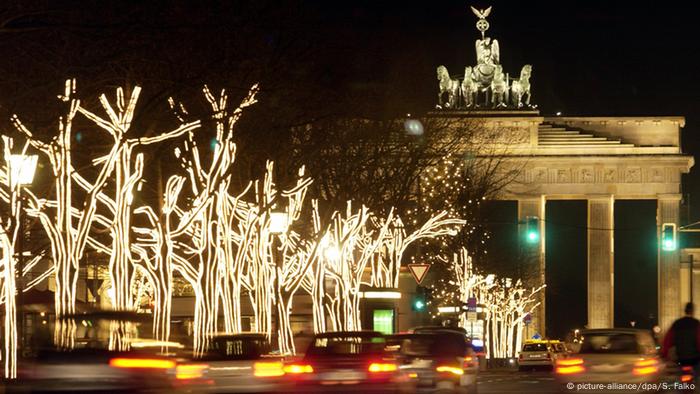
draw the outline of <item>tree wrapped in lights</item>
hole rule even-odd
[[[27,144],[23,147],[21,156],[13,156],[11,152],[13,145],[13,139],[2,135],[3,151],[3,158],[0,170],[0,198],[10,208],[2,211],[10,214],[0,217],[0,245],[2,256],[0,260],[0,294],[5,311],[3,326],[4,350],[2,354],[4,362],[4,378],[15,379],[17,372],[17,355],[18,343],[17,320],[17,307],[16,296],[18,291],[17,278],[22,276],[24,272],[18,272],[22,267],[17,267],[17,253],[22,253],[22,250],[18,250],[19,238],[24,235],[20,233],[22,216],[21,209],[21,192],[20,169],[13,166],[20,166],[19,160],[12,160],[17,157],[23,157],[27,150]]]
[[[174,174],[168,181],[173,203],[172,210],[176,215],[173,221],[174,228],[167,230],[172,247],[172,267],[180,273],[192,286],[195,292],[194,337],[194,346],[195,354],[201,354],[207,350],[210,336],[216,332],[218,320],[219,299],[224,283],[228,278],[221,276],[227,272],[225,265],[229,263],[222,254],[223,248],[221,235],[227,223],[222,223],[219,215],[222,206],[230,203],[228,189],[235,159],[236,146],[233,142],[233,128],[245,108],[256,103],[257,85],[254,85],[238,107],[231,111],[227,106],[227,95],[223,90],[218,99],[213,96],[208,88],[204,88],[205,97],[213,109],[216,126],[216,145],[209,167],[205,166],[192,131],[188,132],[184,150],[177,148],[175,153],[187,175],[187,178]],[[187,113],[183,106],[176,107],[172,99],[171,106],[179,110],[178,114],[183,122]],[[184,189],[186,178],[189,186],[186,200],[176,198]],[[178,202],[182,202],[184,206],[178,206]]]
[[[451,276],[441,283],[442,290],[438,292],[439,302],[461,305],[465,305],[469,298],[475,298],[478,304],[483,305],[485,349],[488,357],[502,358],[515,356],[521,347],[523,339],[524,318],[539,305],[537,298],[538,294],[545,286],[534,288],[526,288],[520,280],[513,281],[509,278],[496,278],[494,274],[484,275],[480,274],[474,269],[472,259],[464,247],[458,254],[454,254],[451,264]],[[466,328],[470,327],[463,313],[459,319],[459,325]]]
[[[125,135],[130,129],[140,89],[136,87],[127,103],[122,88],[117,90],[116,106],[111,105],[104,94],[99,99],[108,117],[104,119],[82,107],[79,100],[75,98],[76,88],[75,80],[67,80],[63,95],[59,96],[65,107],[65,114],[60,118],[58,136],[49,143],[40,142],[14,114],[12,119],[17,130],[26,136],[30,144],[48,157],[55,180],[55,199],[38,202],[33,211],[39,216],[47,232],[50,241],[54,263],[53,270],[56,288],[55,312],[58,318],[75,313],[76,288],[78,277],[79,262],[90,239],[89,232],[96,218],[98,199],[111,209],[115,224],[119,227],[113,235],[114,249],[113,258],[110,263],[117,307],[130,308],[129,296],[131,287],[130,278],[129,218],[131,214],[129,209],[133,195],[133,185],[141,177],[142,159],[137,157],[134,174],[123,170],[131,166],[131,152],[135,146],[151,144],[179,136],[199,126],[199,122],[183,124],[175,130],[155,137],[129,138]],[[82,114],[99,128],[108,132],[112,138],[113,144],[106,155],[93,159],[93,165],[97,170],[97,175],[92,182],[81,176],[73,166],[71,147],[73,121],[78,113]],[[73,347],[74,321],[63,324],[56,324],[56,341],[60,346]],[[104,190],[116,167],[118,174],[116,180],[117,198],[111,200],[105,197]],[[75,212],[73,187],[74,180],[86,192],[81,211]],[[55,208],[55,217],[37,213],[46,208]]]
[[[383,248],[381,253],[373,253],[374,261],[372,269],[371,286],[398,288],[399,284],[399,274],[404,254],[410,245],[418,241],[438,238],[449,235],[454,236],[459,228],[467,222],[456,218],[447,211],[439,212],[431,216],[414,232],[407,234],[402,220],[394,214],[393,208],[383,223],[390,223],[386,232],[382,232],[380,237]],[[374,224],[376,228],[383,228],[382,222]]]
[[[456,228],[465,222],[461,220],[449,218],[445,212],[432,217],[417,230],[407,235],[401,220],[391,209],[386,217],[379,218],[365,206],[353,210],[352,203],[348,201],[345,213],[335,212],[332,216],[329,231],[323,236],[319,250],[319,263],[310,270],[304,282],[304,287],[313,300],[314,328],[317,332],[361,329],[360,302],[360,290],[362,285],[398,288],[398,273],[404,253],[410,244],[421,239],[434,238],[454,233]],[[314,203],[313,223],[315,231],[320,231],[321,225],[318,203]]]

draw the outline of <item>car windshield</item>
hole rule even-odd
[[[635,354],[639,352],[635,335],[630,333],[610,333],[590,333],[585,335],[579,353],[584,354],[588,353],[593,354],[603,353],[604,354]]]
[[[385,338],[381,336],[343,335],[344,336],[316,337],[307,352],[307,356],[335,356],[364,355],[379,354],[383,352],[386,344]]]
[[[466,352],[466,344],[462,336],[456,335],[443,334],[441,335],[418,335],[404,340],[402,346],[401,353],[410,356],[464,356]]]
[[[522,351],[526,352],[547,351],[547,345],[543,343],[534,343],[532,344],[525,344]]]

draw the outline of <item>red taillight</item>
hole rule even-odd
[[[659,369],[658,365],[659,363],[657,359],[644,359],[636,362],[633,371],[633,375],[639,376],[657,373]]]
[[[464,359],[463,364],[463,368],[465,369],[469,369],[469,368],[478,366],[478,359],[474,357],[470,356],[466,356]]]
[[[203,377],[209,365],[203,364],[183,364],[181,365],[177,365],[176,370],[176,379],[181,380],[199,379]]]
[[[110,360],[109,364],[111,367],[120,368],[149,369],[170,369],[176,367],[176,363],[172,360],[160,359],[132,358],[114,358]]]
[[[398,370],[398,366],[397,365],[393,363],[388,363],[383,362],[379,363],[371,363],[368,368],[368,371],[372,373],[380,373],[393,372]]]
[[[254,377],[275,377],[284,376],[285,372],[282,362],[255,362],[254,365]]]
[[[296,375],[300,374],[313,373],[314,371],[312,366],[307,364],[291,364],[283,367],[283,372]]]
[[[577,358],[571,358],[567,359],[558,360],[556,364],[556,373],[561,374],[571,374],[580,373],[585,371],[583,359]]]

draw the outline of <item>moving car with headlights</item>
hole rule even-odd
[[[401,373],[394,357],[385,350],[386,338],[381,333],[373,331],[351,331],[347,332],[332,332],[317,334],[312,341],[301,360],[284,366],[285,376],[292,385],[291,392],[336,392],[349,393],[353,392],[372,393],[394,393],[406,385],[407,377]]]
[[[47,346],[39,350],[36,358],[22,363],[19,368],[17,381],[7,388],[7,392],[107,392],[140,393],[191,391],[197,391],[208,384],[207,375],[207,365],[188,357],[181,344],[138,338],[138,326],[143,319],[151,319],[149,315],[143,316],[134,312],[104,311],[98,311],[87,314],[82,314],[69,317],[76,328],[74,348],[70,349],[59,349]],[[110,338],[111,329],[118,326],[122,332],[130,334],[122,337],[122,345],[126,350],[112,350],[114,343]]]
[[[210,351],[200,359],[208,365],[208,377],[212,384],[208,386],[207,392],[228,393],[254,393],[283,391],[284,379],[283,361],[280,356],[271,355],[271,345],[265,334],[255,333],[244,333],[242,334],[218,334],[211,338]]]
[[[458,332],[442,331],[444,332],[428,332],[416,334],[400,334],[392,336],[387,339],[392,349],[396,352],[400,370],[408,375],[417,393],[446,393],[450,392],[471,393],[476,393],[477,389],[476,381],[479,363],[475,353],[472,348],[468,346],[464,339],[464,335]]]
[[[562,384],[597,383],[612,384],[616,386],[601,386],[601,392],[614,392],[611,388],[626,392],[631,392],[627,385],[633,384],[636,388],[643,383],[657,384],[665,379],[665,366],[658,356],[654,340],[648,331],[636,329],[591,329],[581,331],[583,339],[580,351],[567,358],[557,360],[554,373]],[[595,392],[594,386],[590,389],[585,392]]]

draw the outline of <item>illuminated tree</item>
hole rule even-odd
[[[17,253],[24,252],[18,249],[18,238],[24,235],[20,233],[22,216],[21,209],[21,183],[19,179],[19,171],[12,168],[13,162],[12,157],[13,139],[3,135],[3,160],[0,169],[0,182],[2,186],[0,190],[0,199],[10,207],[5,212],[9,211],[9,215],[3,215],[0,219],[0,245],[2,256],[0,260],[0,268],[2,273],[0,277],[0,294],[5,311],[3,326],[4,350],[3,354],[4,366],[4,377],[12,379],[16,378],[17,370],[17,351],[18,347],[17,316],[17,308],[16,295],[18,290],[17,285],[17,278],[24,274],[17,271],[23,267],[17,267]],[[26,143],[21,151],[23,156],[27,150]],[[14,166],[21,165],[15,161]]]
[[[50,240],[54,264],[53,269],[56,288],[55,310],[58,318],[75,313],[75,300],[79,263],[89,239],[89,232],[96,215],[98,199],[110,208],[114,221],[119,227],[113,235],[114,248],[113,259],[110,263],[115,288],[116,306],[124,308],[131,307],[127,297],[130,292],[128,236],[123,236],[129,225],[131,190],[141,174],[142,159],[137,158],[135,175],[124,173],[124,168],[131,166],[130,159],[131,152],[136,145],[148,145],[181,135],[199,126],[199,122],[184,124],[175,130],[155,137],[129,138],[125,135],[130,129],[140,88],[135,87],[127,103],[122,88],[117,90],[116,107],[111,105],[105,95],[100,96],[100,101],[107,115],[107,119],[101,118],[80,105],[80,100],[74,98],[76,90],[75,80],[67,80],[65,86],[64,94],[59,97],[66,109],[59,122],[58,136],[49,143],[44,143],[37,139],[20,120],[18,116],[13,116],[13,122],[18,131],[25,135],[32,146],[47,155],[55,180],[55,193],[54,204],[47,200],[34,208],[39,210],[50,207],[55,210],[55,217],[44,214],[39,216]],[[100,128],[108,132],[112,138],[113,144],[106,155],[93,159],[93,164],[97,170],[97,175],[92,182],[78,174],[73,165],[71,144],[73,120],[79,112]],[[73,321],[65,324],[56,324],[56,341],[60,346],[73,347]],[[105,198],[103,191],[115,168],[119,168],[117,177],[117,198],[112,200]],[[74,180],[86,193],[79,215],[74,212],[75,196],[73,192]]]

